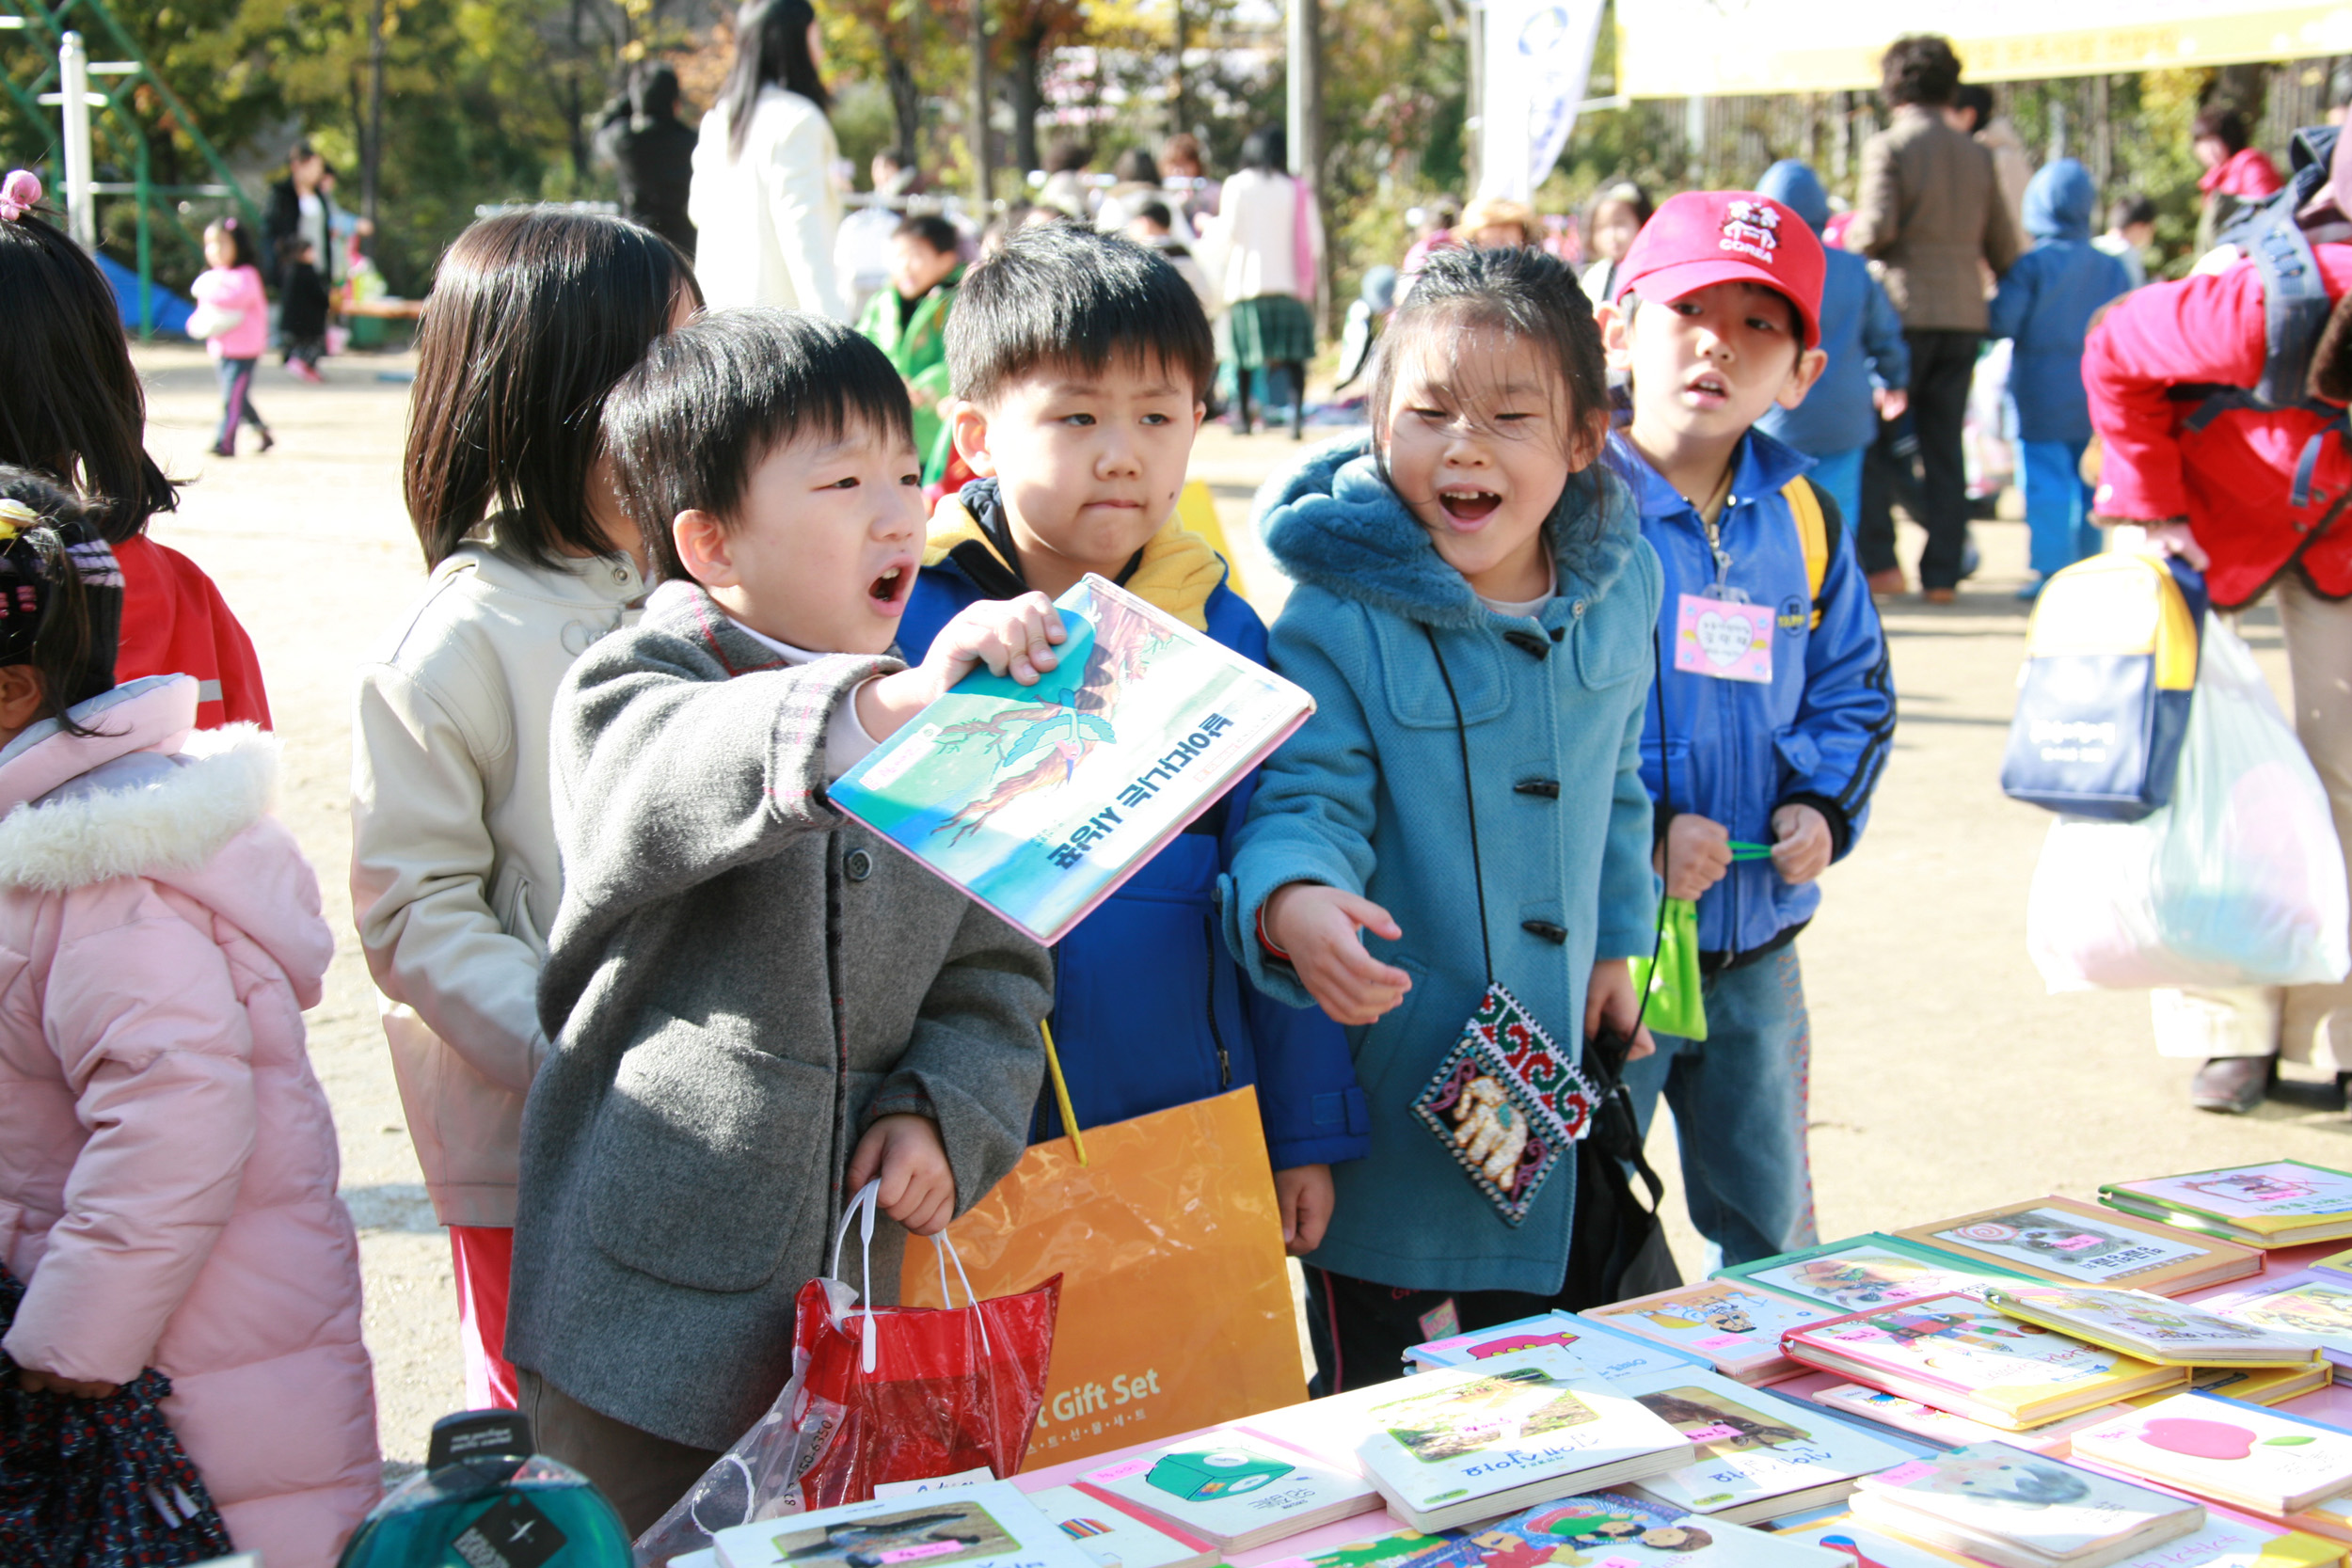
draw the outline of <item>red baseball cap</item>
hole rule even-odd
[[[1790,300],[1799,316],[1805,348],[1818,347],[1820,338],[1819,316],[1826,264],[1824,252],[1810,225],[1787,206],[1756,192],[1682,192],[1663,203],[1641,230],[1619,266],[1614,302],[1630,290],[1657,303],[1671,303],[1715,283],[1748,280],[1772,289]]]

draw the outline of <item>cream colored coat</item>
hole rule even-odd
[[[497,548],[494,534],[467,544],[434,572],[423,597],[376,660],[360,668],[354,725],[352,900],[360,942],[384,1001],[383,1019],[408,1124],[437,1214],[443,1224],[495,1227],[514,1224],[521,1112],[532,1077],[549,1048],[537,1016],[537,979],[562,890],[550,804],[548,736],[556,689],[575,659],[600,637],[634,620],[644,584],[626,558],[580,560],[554,568],[529,565]]]
[[[1306,204],[1310,257],[1298,256],[1298,184],[1290,175],[1245,169],[1226,181],[1218,213],[1203,221],[1195,251],[1225,303],[1230,304],[1267,295],[1291,294],[1311,302],[1315,295],[1315,273],[1325,242],[1316,203]],[[1300,261],[1306,261],[1309,268],[1302,276]]]
[[[834,261],[843,205],[830,175],[839,151],[829,119],[809,99],[772,84],[759,92],[740,157],[730,156],[728,110],[723,103],[702,118],[688,209],[697,230],[696,272],[708,309],[758,306],[804,310],[849,322],[853,315]]]

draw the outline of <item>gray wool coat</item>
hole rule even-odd
[[[566,881],[538,994],[551,1050],[525,1108],[506,1354],[585,1404],[643,1430],[695,1447],[725,1448],[764,1413],[790,1375],[794,1294],[826,1267],[850,1150],[876,1117],[911,1112],[935,1118],[953,1169],[959,1213],[984,1196],[1020,1157],[1044,1069],[1039,1028],[1052,992],[1048,953],[828,804],[824,733],[834,705],[865,679],[900,667],[896,659],[835,655],[792,669],[734,624],[696,584],[671,581],[653,593],[641,625],[599,641],[565,677],[553,711],[554,819]],[[904,1231],[887,1223],[876,1231],[874,1298],[894,1301]],[[853,1237],[842,1271],[860,1286]]]

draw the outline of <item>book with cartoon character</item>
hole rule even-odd
[[[1263,1563],[1259,1568],[1851,1568],[1826,1549],[1686,1511],[1625,1490],[1602,1490],[1546,1502],[1503,1519],[1435,1533],[1406,1531]]]
[[[1202,1433],[1137,1457],[1086,1472],[1077,1482],[1082,1491],[1137,1509],[1229,1551],[1246,1550],[1314,1527],[1379,1508],[1379,1496],[1359,1475],[1290,1448],[1233,1428]]]
[[[1640,1481],[1637,1491],[1712,1519],[1745,1524],[1802,1513],[1844,1498],[1859,1476],[1903,1463],[1914,1455],[1814,1409],[1706,1371],[1687,1370],[1616,1380],[1617,1386],[1699,1447],[1696,1463]]]
[[[2309,1338],[2274,1331],[2145,1291],[2022,1284],[1990,1290],[1982,1299],[2004,1314],[2157,1364],[2201,1367],[2307,1367],[2323,1357],[2319,1345]]]
[[[1889,1236],[1865,1234],[1717,1271],[1715,1278],[1740,1280],[1848,1313],[1954,1291],[1979,1296],[1995,1283],[2021,1281],[2030,1277],[2007,1267],[1968,1261]]]
[[[1960,1552],[2003,1568],[2104,1568],[2204,1528],[2207,1514],[2201,1505],[2001,1444],[1978,1444],[1930,1459],[1915,1461],[1860,1481],[1852,1497],[1854,1516],[1944,1550]]]
[[[1008,921],[1050,945],[1244,777],[1313,711],[1305,690],[1091,573],[1056,601],[1069,633],[1055,669],[1029,688],[978,667],[828,787],[832,803]]]
[[[2063,1197],[2052,1196],[1898,1230],[1896,1236],[1947,1254],[2059,1284],[2116,1285],[2170,1297],[2261,1272],[2261,1252],[2213,1237],[2200,1236]]]
[[[754,1522],[719,1531],[711,1540],[721,1568],[1097,1568],[1094,1563],[1010,1482],[993,1481],[913,1497],[877,1499]]]
[[[2223,1294],[2203,1297],[2198,1304],[2201,1309],[2229,1320],[2312,1339],[2334,1366],[2352,1368],[2352,1277],[2314,1268],[2271,1277]]]
[[[2203,1528],[2126,1560],[2117,1568],[2327,1568],[2343,1560],[2343,1546],[2298,1531],[2279,1531],[2209,1516]],[[1852,1568],[1977,1568],[1970,1560],[1873,1528],[1850,1514],[1775,1532],[1785,1539],[1801,1540],[1831,1547],[1852,1560]]]
[[[1513,1352],[1549,1346],[1565,1351],[1599,1375],[1613,1380],[1623,1376],[1712,1365],[1704,1354],[1648,1340],[1559,1310],[1412,1346],[1406,1351],[1406,1370],[1417,1371],[1444,1367],[1468,1366]]]
[[[1979,1568],[1968,1560],[1872,1526],[1849,1513],[1777,1528],[1774,1533],[1783,1539],[1817,1544],[1835,1551],[1850,1560],[1846,1568]]]
[[[2099,1189],[2100,1200],[2111,1208],[2145,1218],[2266,1249],[2352,1236],[2352,1174],[2288,1159],[2168,1177],[2106,1184]]]
[[[2010,1432],[2140,1393],[2186,1386],[2191,1373],[2185,1367],[2160,1367],[2011,1317],[1956,1292],[1794,1329],[1784,1339],[1793,1359]]]
[[[1994,1427],[1922,1402],[1854,1382],[1805,1389],[1804,1398],[1837,1415],[1924,1441],[1940,1449],[1998,1440],[2033,1451],[2064,1457],[2070,1433],[2094,1422],[2131,1413],[2133,1405],[2120,1402],[2013,1431]]]
[[[2352,1433],[2230,1400],[2191,1392],[2136,1410],[2133,1414],[2078,1432],[2072,1440],[2075,1454],[2164,1483],[2270,1516],[2292,1514],[2352,1489]]]
[[[1219,1560],[1219,1552],[1214,1545],[1142,1511],[1104,1499],[1073,1486],[1059,1486],[1030,1494],[1030,1501],[1099,1568],[1206,1568]]]
[[[1782,1336],[1789,1330],[1836,1317],[1833,1309],[1739,1281],[1718,1279],[1587,1309],[1577,1316],[1594,1323],[1653,1339],[1677,1349],[1704,1354],[1719,1372],[1744,1384],[1762,1384],[1793,1374],[1799,1370],[1781,1350]]]

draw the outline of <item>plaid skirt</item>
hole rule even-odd
[[[1302,363],[1311,358],[1314,351],[1314,325],[1311,310],[1303,301],[1291,294],[1267,294],[1233,303],[1228,317],[1232,360],[1242,371],[1252,371],[1278,364]]]

